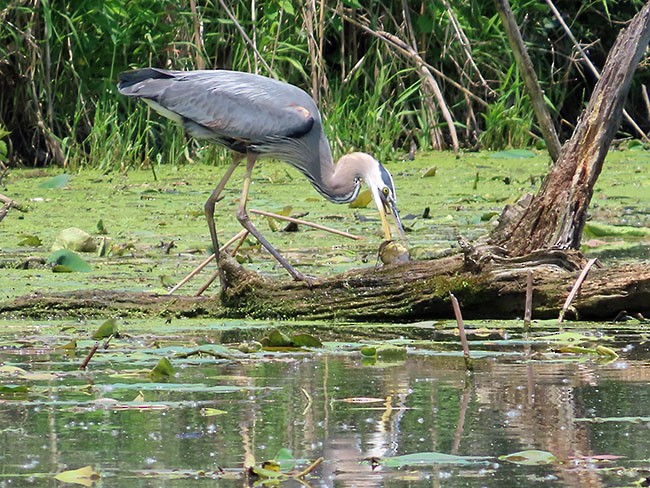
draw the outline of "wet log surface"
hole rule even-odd
[[[428,261],[415,261],[403,265],[353,271],[318,281],[310,287],[301,282],[267,279],[246,271],[232,261],[224,263],[231,285],[227,291],[199,297],[95,290],[43,295],[36,294],[20,297],[0,304],[0,317],[54,318],[59,317],[180,317],[284,319],[315,319],[349,321],[397,322],[452,318],[453,313],[449,298],[450,291],[459,299],[465,317],[474,319],[517,318],[523,317],[527,270],[532,269],[534,280],[533,319],[557,317],[584,263],[579,253],[540,252],[523,259],[511,260],[492,256],[479,262],[469,253]],[[621,311],[650,317],[650,261],[607,268],[592,268],[567,317],[588,320],[613,320]]]

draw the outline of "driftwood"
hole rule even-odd
[[[534,288],[532,311],[533,319],[557,318],[568,295],[584,264],[579,253],[557,252],[537,252],[525,258],[510,260],[480,252],[482,272],[475,273],[475,256],[470,253],[429,261],[417,261],[398,266],[359,270],[316,282],[311,289],[301,282],[270,280],[245,270],[233,261],[223,263],[229,280],[237,285],[232,287],[217,300],[214,296],[201,297],[136,294],[101,290],[44,295],[31,295],[0,304],[0,316],[7,317],[15,316],[39,318],[60,316],[103,317],[116,315],[138,317],[245,317],[267,319],[321,319],[347,321],[375,321],[379,322],[427,320],[454,317],[448,293],[452,293],[459,299],[465,318],[521,318],[524,314],[527,274],[532,269]],[[641,314],[650,317],[650,263],[603,269],[592,269],[566,317],[599,320],[612,320],[624,310],[630,315]]]

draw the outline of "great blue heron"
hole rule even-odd
[[[253,166],[258,157],[269,157],[286,161],[301,172],[324,197],[334,203],[352,202],[359,194],[362,178],[369,187],[379,212],[386,240],[391,240],[391,231],[386,214],[392,215],[400,234],[404,235],[396,204],[394,183],[390,174],[373,156],[358,152],[343,156],[335,166],[331,153],[330,146],[323,130],[320,114],[313,99],[303,90],[295,86],[259,75],[223,70],[173,71],[153,68],[144,68],[120,74],[118,87],[121,94],[143,100],[158,112],[182,125],[190,135],[225,146],[235,152],[233,161],[205,204],[205,210],[215,256],[219,264],[219,247],[214,216],[215,204],[237,165],[246,157],[246,172],[237,217],[242,226],[260,242],[296,280],[310,281],[292,266],[260,233],[251,222],[245,210]],[[220,273],[222,287],[224,280]]]

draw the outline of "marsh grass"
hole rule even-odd
[[[354,0],[327,0],[319,3],[272,0],[226,2],[219,0],[197,1],[195,12],[188,5],[151,0],[124,3],[120,0],[51,0],[28,3],[10,0],[0,10],[0,123],[11,133],[7,140],[8,161],[16,165],[56,165],[121,171],[153,164],[199,160],[222,161],[221,153],[189,141],[171,124],[118,94],[115,85],[118,72],[136,67],[153,66],[181,69],[224,68],[260,73],[286,80],[312,93],[323,111],[330,140],[338,154],[354,149],[369,151],[383,159],[397,159],[414,148],[424,152],[440,142],[431,138],[432,131],[442,135],[443,146],[449,136],[438,106],[427,95],[414,63],[389,43],[359,26],[377,33],[386,32],[410,46],[431,66],[456,128],[463,128],[461,146],[497,149],[529,145],[538,138],[529,103],[491,1],[452,2],[374,2],[366,7]],[[543,2],[516,0],[511,1],[559,129],[571,128],[594,80],[584,75],[570,42]],[[601,63],[621,24],[631,18],[642,2],[628,2],[613,9],[608,1],[560,5],[576,36],[585,42],[600,41],[589,48],[596,65]],[[642,122],[646,119],[639,91],[633,88],[629,108]],[[649,76],[645,64],[637,77],[642,84]]]

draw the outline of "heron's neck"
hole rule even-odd
[[[353,201],[359,193],[360,185],[359,180],[365,177],[377,163],[372,157],[364,153],[352,153],[341,157],[335,165],[330,157],[329,164],[321,162],[321,176],[325,192],[324,195],[330,200],[337,203],[345,203]]]

